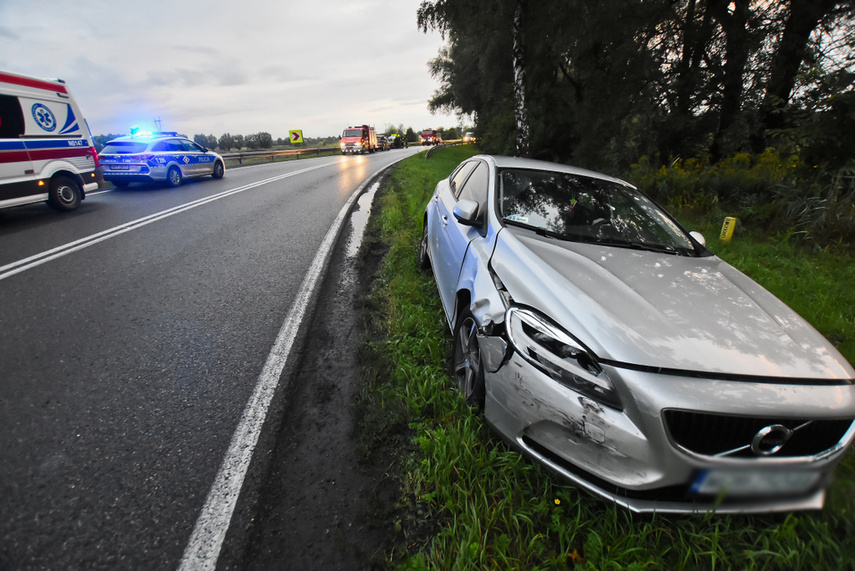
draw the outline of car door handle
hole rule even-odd
[[[448,223],[448,217],[444,215],[441,218],[443,224],[445,227]]]

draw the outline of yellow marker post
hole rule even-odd
[[[737,218],[731,217],[726,217],[723,224],[720,236],[720,241],[724,243],[728,243],[731,241],[735,228],[737,222]]]

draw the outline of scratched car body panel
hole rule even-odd
[[[701,235],[687,232],[664,211],[626,182],[592,172],[546,162],[480,155],[464,162],[438,185],[426,208],[419,264],[432,268],[448,324],[454,334],[451,374],[470,404],[481,406],[488,424],[509,444],[583,488],[635,511],[688,512],[696,511],[755,512],[821,508],[835,468],[855,438],[855,371],[829,342],[781,301],[706,249]]]

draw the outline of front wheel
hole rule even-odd
[[[177,187],[181,185],[182,181],[182,173],[178,167],[173,166],[169,168],[167,175],[167,180],[168,184],[172,187]]]
[[[418,251],[418,264],[419,268],[427,270],[430,266],[430,259],[428,253],[428,244],[427,221],[425,221]]]
[[[57,176],[51,180],[50,185],[48,203],[51,207],[59,211],[71,211],[78,208],[82,199],[81,189],[74,181],[67,177],[63,176]]]
[[[485,400],[485,380],[477,334],[477,324],[470,311],[466,311],[459,320],[455,331],[451,367],[451,373],[458,388],[469,406],[475,406],[483,409]]]

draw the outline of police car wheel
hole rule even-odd
[[[178,167],[173,166],[169,168],[167,175],[167,181],[169,185],[173,187],[177,187],[181,185],[182,181],[182,173]]]
[[[77,184],[72,180],[63,176],[58,176],[51,180],[49,194],[48,204],[55,209],[59,211],[70,211],[78,208],[81,201],[81,191]]]
[[[219,161],[215,162],[212,174],[212,177],[216,179],[221,179],[224,175],[224,166],[222,162]]]

